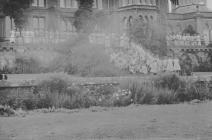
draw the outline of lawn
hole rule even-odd
[[[62,112],[58,113],[41,113],[34,111],[30,112],[26,117],[18,117],[0,118],[0,140],[72,140],[118,140],[122,139],[129,140],[133,139],[142,140],[212,140],[212,102],[206,102],[208,103],[192,104],[187,103],[174,105],[131,105],[127,107],[115,108],[102,108],[96,107],[88,109],[77,110],[66,113]]]

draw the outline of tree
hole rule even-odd
[[[1,0],[0,3],[2,6],[2,10],[5,16],[9,16],[12,22],[12,18],[14,21],[15,25],[18,30],[19,28],[19,31],[22,31],[24,27],[25,22],[26,24],[26,19],[24,15],[24,10],[29,7],[30,1],[31,0]]]
[[[183,34],[188,34],[192,36],[193,35],[197,34],[197,33],[194,29],[192,25],[188,25],[183,31]]]
[[[130,40],[138,44],[140,44],[144,47],[150,51],[154,54],[159,56],[163,56],[167,55],[167,47],[166,42],[161,34],[164,32],[163,29],[163,25],[162,25],[155,23],[146,23],[144,20],[140,19],[135,19],[129,27],[127,31],[128,36]]]
[[[75,18],[74,25],[78,33],[79,32],[90,33],[94,27],[93,20],[94,22],[93,17],[93,11],[92,6],[93,8],[93,2],[95,1],[91,0],[77,0],[79,7],[79,9],[75,12],[74,17]]]

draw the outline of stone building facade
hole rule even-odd
[[[177,5],[172,4],[170,8],[170,13],[168,13],[168,22],[167,33],[170,34],[182,34],[184,30],[188,28],[188,27],[192,27],[194,31],[202,36],[204,36],[204,38],[210,42],[212,41],[212,10],[208,8],[210,5],[209,0],[179,0],[179,4]]]
[[[177,34],[181,34],[188,26],[192,26],[192,27],[197,33],[207,35],[208,40],[212,42],[212,11],[208,7],[208,0],[179,0],[178,4],[173,4],[168,0],[94,0],[93,8],[97,11],[103,11],[107,15],[107,19],[111,25],[109,27],[105,27],[106,31],[119,33],[122,32],[126,27],[129,24],[136,18],[142,19],[146,22],[152,22],[162,24],[166,25],[165,26],[164,30],[166,30],[168,34],[172,33]],[[73,25],[74,17],[74,13],[77,9],[78,5],[76,0],[32,0],[32,2],[28,9],[24,12],[28,16],[28,20],[26,25],[25,30],[34,31],[54,31],[56,30],[60,32],[75,32],[75,29]],[[8,17],[4,17],[4,16],[0,11],[0,38],[10,37],[10,31],[14,29],[14,25]]]
[[[148,22],[165,21],[162,19],[167,12],[168,11],[167,0],[94,0],[93,8],[97,11],[103,11],[107,16],[107,20],[111,23],[110,28],[107,28],[107,31],[110,30],[110,32],[122,32],[126,25],[133,21],[135,18],[139,18],[144,20],[144,21]],[[75,29],[73,25],[74,17],[74,12],[78,9],[78,5],[76,0],[33,0],[31,5],[29,7],[25,12],[25,15],[27,15],[28,19],[25,30],[32,31],[54,31],[56,30],[62,32],[75,32]],[[10,30],[14,30],[14,25],[10,25],[9,18],[5,18],[1,13],[0,16],[0,36],[1,38],[10,36]]]

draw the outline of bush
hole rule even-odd
[[[134,102],[134,103],[139,104],[169,104],[176,103],[176,98],[175,93],[174,91],[167,88],[159,87],[155,87],[153,83],[151,81],[150,83],[145,85],[143,84],[134,84],[131,89],[132,94],[132,98]],[[136,85],[138,86],[135,86]]]
[[[46,108],[54,106],[56,108],[60,108],[62,107],[70,109],[79,108],[87,108],[91,106],[97,106],[95,105],[102,106],[113,106],[113,93],[117,90],[115,87],[108,85],[93,85],[86,87],[79,86],[73,85],[68,84],[68,81],[65,80],[52,78],[52,79],[47,81],[43,81],[37,88],[37,93],[39,96],[39,101],[37,105],[38,108]]]
[[[185,85],[185,81],[184,83],[180,78],[180,77],[175,74],[166,74],[164,75],[163,75],[158,78],[154,81],[157,88],[164,88],[162,89],[166,88],[170,90],[177,91],[181,86]]]
[[[130,39],[132,41],[138,44],[142,44],[143,47],[148,50],[155,55],[162,57],[167,54],[168,51],[163,34],[165,35],[164,29],[165,27],[164,25],[152,24],[147,24],[141,19],[137,19],[135,20],[134,20],[128,30],[127,29],[128,36]]]
[[[23,105],[22,109],[23,108],[27,110],[32,110],[37,108],[37,104],[36,99],[32,98],[27,98],[29,99],[25,99],[22,101],[23,103],[22,107]]]
[[[98,84],[83,86],[78,86],[74,84],[69,84],[66,80],[58,78],[53,78],[44,81],[39,84],[36,89],[36,92],[32,93],[28,93],[27,95],[21,94],[21,96],[13,91],[1,91],[0,98],[0,104],[4,105],[9,106],[14,109],[22,108],[28,110],[44,108],[65,108],[69,109],[82,108],[87,108],[93,106],[126,106],[132,103],[139,104],[172,104],[181,102],[190,101],[195,99],[202,100],[212,99],[212,93],[207,83],[200,81],[187,81],[180,79],[175,75],[166,75],[158,78],[147,79],[143,81],[137,79],[134,81],[130,81],[129,84],[123,84],[124,87],[121,88],[113,85],[107,84]]]
[[[153,104],[154,102],[154,91],[155,93],[153,85],[150,83],[147,84],[147,85],[141,82],[137,83],[139,82],[136,82],[132,84],[130,88],[131,94],[132,92],[132,97],[130,98],[132,98],[134,103],[139,104]]]
[[[203,100],[212,99],[212,95],[211,90],[206,82],[200,81],[189,81],[189,83],[188,81],[184,87],[184,89],[180,89],[177,93],[176,95],[178,100],[181,102],[195,100],[193,99]]]
[[[156,104],[172,104],[177,102],[176,96],[174,95],[176,95],[174,91],[167,89],[163,89],[161,90],[162,89],[158,90],[158,92],[155,98],[157,98],[155,100]]]
[[[15,111],[11,108],[7,106],[1,106],[0,104],[0,116],[8,116],[15,115]]]
[[[208,85],[207,82],[195,81],[187,81],[180,79],[177,75],[173,74],[165,74],[167,75],[163,75],[156,78],[150,79],[145,82],[138,81],[134,81],[133,84],[132,84],[128,86],[131,92],[132,92],[132,96],[131,97],[134,103],[139,104],[172,104],[181,102],[190,101],[195,99],[202,100],[212,99],[212,94],[211,90]]]
[[[125,96],[118,98],[119,99],[113,98],[113,106],[119,106],[117,107],[123,106],[127,106],[131,104],[132,103],[131,98],[131,96]]]
[[[39,85],[38,83],[37,90],[53,93],[54,92],[62,93],[66,92],[66,91],[68,87],[68,81],[65,80],[57,77],[52,77],[54,78],[50,78],[49,80],[42,81]]]

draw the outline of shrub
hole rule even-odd
[[[66,92],[67,87],[68,89],[68,84],[66,80],[56,77],[52,77],[54,78],[49,78],[51,79],[43,81],[39,84],[38,84],[37,88],[39,88],[36,90],[41,90],[47,92],[49,91],[51,93],[55,92],[62,93]]]
[[[186,83],[184,82],[180,79],[180,77],[175,74],[166,74],[164,75],[163,75],[159,77],[154,81],[157,88],[167,88],[171,90],[176,91],[182,86]]]
[[[147,83],[140,82],[136,82],[134,83],[130,86],[130,90],[132,94],[131,99],[132,97],[133,102],[137,104],[153,104],[154,102],[154,94],[155,90],[153,85],[150,81],[147,85]]]
[[[154,100],[154,96],[151,91],[146,91],[141,94],[138,95],[140,95],[138,99],[137,103],[142,104],[153,104],[154,102],[153,98]]]
[[[5,103],[2,105],[7,105],[14,109],[17,109],[23,107],[22,100],[23,102],[23,100],[14,96],[10,97],[7,97],[3,100],[5,100]]]
[[[212,93],[207,83],[200,81],[185,81],[174,75],[165,75],[165,77],[162,77],[143,80],[135,79],[134,81],[130,81],[128,84],[124,83],[122,88],[107,84],[103,85],[102,84],[98,85],[98,84],[83,86],[78,86],[74,84],[69,84],[68,81],[60,78],[52,78],[48,80],[43,81],[36,87],[36,92],[32,93],[25,94],[21,94],[21,96],[13,91],[4,90],[0,91],[0,104],[4,105],[9,106],[14,109],[22,108],[28,110],[44,108],[65,108],[69,109],[82,108],[87,108],[93,106],[126,106],[131,104],[132,102],[136,104],[170,104],[194,100],[194,99],[203,100],[212,99]]]
[[[32,110],[37,108],[37,103],[35,98],[27,98],[29,99],[25,99],[22,101],[23,105],[22,105],[24,109],[28,110]]]
[[[0,104],[0,116],[8,116],[15,115],[15,112],[11,107],[7,106],[1,106]]]
[[[162,56],[166,55],[168,51],[167,46],[165,42],[164,36],[161,34],[165,34],[164,30],[162,30],[166,27],[164,25],[152,24],[146,24],[142,18],[141,19],[137,19],[132,22],[128,30],[127,29],[128,36],[130,39],[132,41],[139,44],[142,44],[144,48],[148,50],[152,53],[158,56]]]
[[[59,108],[63,107],[66,108],[70,109],[79,108],[87,108],[91,106],[97,105],[97,99],[96,99],[94,94],[92,94],[93,92],[87,88],[81,87],[79,87],[75,85],[69,86],[68,81],[65,80],[52,78],[51,80],[45,81],[44,81],[40,84],[39,84],[37,92],[40,97],[39,96],[38,108],[46,108],[54,106],[54,107]],[[94,92],[98,92],[103,95],[104,94],[108,94],[110,93],[110,89],[108,88],[96,88],[95,86],[94,91]]]
[[[139,104],[170,104],[182,102],[186,101],[190,101],[195,99],[202,100],[212,99],[212,95],[211,90],[206,83],[198,81],[187,81],[180,79],[177,75],[171,74],[167,74],[169,75],[163,75],[159,77],[148,80],[145,82],[138,81],[134,81],[131,85],[127,86],[130,90],[132,93],[131,97],[134,103]]]
[[[201,100],[212,99],[212,94],[210,89],[207,83],[206,82],[198,81],[190,81],[188,82],[187,82],[183,89],[180,89],[177,93],[176,95],[178,100],[181,102],[194,100],[195,99]]]
[[[131,104],[132,103],[131,98],[131,96],[122,96],[118,98],[119,99],[115,98],[113,100],[113,106],[120,106],[118,107],[123,106],[127,106]]]
[[[174,95],[176,95],[174,91],[167,89],[159,89],[157,94],[155,98],[157,98],[155,100],[156,104],[172,104],[177,102],[176,96]]]

